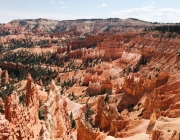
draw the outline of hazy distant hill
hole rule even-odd
[[[58,32],[69,31],[78,31],[86,33],[87,32],[97,33],[112,32],[122,32],[138,30],[142,30],[145,28],[150,28],[155,26],[159,24],[151,23],[147,22],[136,19],[131,18],[127,19],[110,18],[108,19],[87,19],[71,20],[67,20],[61,21],[46,19],[32,19],[18,20],[14,20],[8,23],[4,24],[0,24],[0,33],[1,35],[5,35],[19,33],[29,31],[31,31],[35,33],[40,32],[54,33]]]

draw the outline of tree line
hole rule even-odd
[[[178,25],[166,25],[162,26],[158,26],[153,29],[156,30],[164,32],[163,33],[167,32],[171,32],[171,33],[175,32],[179,34],[180,34],[180,26]]]

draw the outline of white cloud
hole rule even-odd
[[[156,3],[153,1],[147,1],[152,5],[154,5]]]
[[[61,1],[62,2],[58,2],[61,4],[65,3]]]
[[[102,7],[106,7],[108,5],[106,3],[102,3],[101,6]]]
[[[108,5],[105,3],[103,3],[99,6],[97,7],[106,7]]]
[[[168,12],[178,14],[180,14],[180,9],[176,9],[168,8],[163,8],[156,11],[161,12]]]
[[[137,8],[128,9],[124,10],[114,11],[108,14],[108,17],[117,17],[126,19],[127,18],[132,17],[130,18],[135,18],[147,21],[160,22],[168,22],[172,23],[173,22],[180,22],[180,9],[164,8],[155,10],[154,5],[151,5],[152,6],[148,6]],[[152,1],[148,1],[152,3]]]
[[[173,22],[175,23],[180,22],[180,7],[179,9],[167,8],[156,9],[153,5],[150,6],[138,7],[130,9],[121,10],[117,11],[113,11],[109,13],[103,15],[103,17],[98,17],[98,15],[96,15],[97,17],[95,18],[108,18],[112,17],[125,19],[128,18],[135,18],[147,21],[160,22],[167,22],[171,23]],[[70,16],[69,14],[51,13],[40,13],[36,11],[32,11],[31,13],[22,12],[18,12],[5,10],[0,9],[0,23],[6,23],[14,19],[33,19],[42,18],[59,20],[76,19],[80,19],[87,18],[85,19],[92,18],[93,18],[93,15],[87,16],[86,17],[81,15],[74,15]],[[63,8],[69,8],[67,7],[60,7]]]
[[[51,3],[54,3],[54,1],[51,1]]]
[[[62,9],[66,9],[68,7],[61,7]]]
[[[79,16],[71,16],[71,18],[68,14],[66,15],[67,14],[51,13],[41,13],[37,12],[36,15],[34,12],[30,13],[24,13],[12,11],[2,10],[0,8],[0,23],[6,23],[15,19],[34,19],[43,18],[57,20],[62,20],[77,19],[81,19],[85,17]],[[4,14],[1,14],[2,13]]]
[[[97,17],[93,15],[89,17],[92,19]]]
[[[147,7],[136,8],[124,10],[116,11],[112,12],[112,15],[120,15],[123,14],[121,15],[129,14],[133,14],[143,12],[152,12],[154,7],[155,6],[145,6]]]

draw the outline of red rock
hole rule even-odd
[[[77,135],[77,139],[80,140],[86,140],[84,139],[89,140],[93,140],[91,139],[95,140],[93,139],[101,140],[105,140],[103,139],[107,136],[106,135],[102,133],[97,129],[93,129],[91,125],[90,125],[88,121],[85,120],[84,116],[82,116],[78,118],[78,124]],[[82,115],[84,115],[83,113]]]
[[[52,81],[50,87],[49,95],[47,100],[44,106],[45,114],[45,122],[42,127],[41,132],[41,134],[42,140],[59,139],[69,140],[68,134],[69,136],[71,129],[71,125],[70,118],[67,111],[67,103],[65,99],[60,95],[58,90],[54,82],[55,81]]]

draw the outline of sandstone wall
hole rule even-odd
[[[30,76],[30,74],[27,79],[28,79],[27,88],[27,94],[31,94],[32,91],[32,96],[26,96],[26,106],[25,108],[21,102],[20,104],[19,97],[18,95],[17,97],[17,93],[13,93],[9,96],[6,97],[5,106],[5,112],[4,110],[5,118],[8,120],[9,124],[10,128],[9,126],[10,132],[9,139],[12,140],[19,139],[17,140],[26,139],[30,139],[35,140],[38,138],[40,129],[40,123],[38,117],[39,100],[38,91]]]
[[[71,131],[71,125],[70,118],[67,111],[67,103],[65,99],[60,94],[54,82],[55,81],[52,81],[50,87],[50,89],[47,101],[44,106],[45,112],[45,122],[42,127],[41,132],[41,139],[44,140],[51,140],[60,139],[69,140],[69,135]]]
[[[92,127],[89,123],[90,122],[87,122],[84,118],[84,114],[82,114],[82,116],[78,118],[78,123],[77,136],[77,140],[105,140],[103,139],[107,136],[106,135],[102,133],[96,128],[95,129],[93,128]]]

